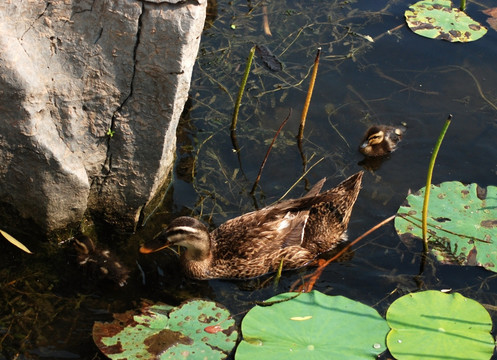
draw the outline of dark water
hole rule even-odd
[[[367,172],[349,227],[349,238],[353,239],[379,222],[395,213],[410,189],[416,190],[424,186],[427,166],[432,149],[448,113],[454,116],[438,157],[432,182],[454,180],[486,186],[497,182],[497,73],[495,69],[497,34],[492,28],[479,42],[454,44],[419,37],[403,26],[386,35],[387,31],[404,24],[403,14],[408,2],[395,1],[355,2],[290,1],[267,4],[272,37],[262,32],[262,10],[254,4],[234,1],[211,7],[192,84],[191,95],[178,131],[178,156],[171,185],[161,206],[138,233],[130,237],[99,239],[113,247],[133,271],[125,289],[88,281],[63,250],[38,249],[39,256],[29,257],[8,246],[1,256],[2,270],[0,328],[0,344],[4,358],[28,359],[101,358],[91,339],[91,327],[95,320],[109,320],[111,313],[136,308],[143,298],[175,304],[193,297],[208,298],[224,304],[240,319],[254,302],[288,290],[293,283],[311,270],[285,272],[276,289],[270,277],[247,281],[190,281],[180,274],[176,255],[166,252],[145,257],[137,254],[138,244],[159,231],[162,225],[178,215],[195,215],[214,228],[227,219],[277,201],[303,174],[302,160],[295,139],[309,78],[299,84],[309,71],[318,45],[322,47],[321,62],[306,125],[303,151],[308,161],[305,180],[298,183],[288,196],[299,196],[305,192],[305,186],[327,176],[329,187],[361,169],[357,147],[364,132],[373,123],[398,124],[405,121],[408,129],[399,149],[376,170]],[[343,295],[373,306],[383,315],[391,302],[403,294],[421,289],[451,289],[486,304],[496,305],[497,287],[494,273],[479,268],[447,266],[429,262],[422,276],[418,277],[421,245],[409,249],[399,240],[391,222],[357,244],[350,260],[330,264],[315,286],[317,290],[334,295]],[[237,130],[239,153],[234,152],[229,130],[233,108],[248,53],[253,44],[264,44],[283,62],[284,70],[278,73],[269,72],[256,58],[243,99]],[[254,196],[249,194],[270,141],[291,108],[292,116],[275,143]],[[481,9],[494,5],[487,0],[468,6],[468,13],[478,21],[486,21]],[[366,34],[377,40],[373,44],[365,39]]]

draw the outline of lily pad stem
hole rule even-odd
[[[446,132],[450,124],[452,119],[452,115],[450,113],[439,136],[433,150],[429,165],[426,182],[425,193],[422,212],[422,225],[423,247],[424,253],[428,253],[427,225],[427,218],[429,199],[430,194],[433,171],[437,155]]]

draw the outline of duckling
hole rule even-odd
[[[347,239],[346,232],[353,206],[359,193],[363,175],[362,170],[335,187],[320,194],[321,189],[326,179],[319,181],[304,197],[287,200],[229,220],[210,233],[205,225],[195,218],[182,216],[174,220],[156,237],[140,248],[140,253],[150,253],[175,244],[185,248],[180,259],[182,267],[187,276],[198,279],[231,278],[252,278],[276,271],[282,261],[284,269],[295,269],[308,265],[320,254],[332,249],[341,242]]]
[[[397,144],[400,142],[406,128],[390,126],[382,125],[374,125],[368,129],[360,145],[359,150],[362,154],[368,157],[377,157],[384,156],[396,150]]]
[[[121,287],[125,285],[129,276],[129,270],[119,262],[119,260],[106,249],[100,248],[96,246],[92,239],[85,235],[80,235],[72,239],[77,253],[77,260],[80,266],[84,267],[87,271],[89,276],[101,279],[107,279],[116,283]]]

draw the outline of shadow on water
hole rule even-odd
[[[497,111],[496,32],[490,29],[486,36],[474,43],[458,44],[429,40],[415,35],[404,26],[403,14],[406,4],[398,1],[354,2],[289,1],[267,2],[271,36],[264,35],[262,12],[259,3],[228,2],[211,7],[194,73],[190,95],[178,133],[177,159],[171,183],[161,204],[137,234],[118,238],[114,235],[99,239],[123,260],[131,271],[127,286],[93,280],[77,266],[74,255],[66,246],[37,245],[33,257],[5,244],[1,255],[0,314],[0,359],[103,359],[90,338],[93,321],[109,321],[112,313],[137,308],[143,298],[175,305],[192,297],[208,298],[224,304],[240,319],[255,302],[288,290],[293,282],[313,269],[284,272],[279,284],[274,288],[272,275],[245,281],[191,281],[180,274],[177,255],[171,251],[145,256],[138,254],[139,243],[155,234],[175,216],[190,215],[200,218],[213,228],[230,218],[274,202],[302,176],[302,164],[295,137],[316,47],[322,46],[321,63],[307,120],[303,148],[312,171],[289,193],[292,198],[304,194],[306,184],[313,184],[323,177],[329,177],[328,187],[361,169],[362,157],[356,149],[366,129],[374,123],[397,124],[405,122],[408,129],[399,149],[367,173],[349,225],[349,238],[353,239],[377,223],[395,213],[410,189],[417,190],[423,186],[431,150],[448,113],[455,116],[437,159],[433,183],[454,180],[486,186],[495,183],[497,171]],[[327,294],[343,295],[373,306],[383,315],[391,302],[403,294],[421,289],[451,289],[486,304],[497,303],[495,274],[480,268],[447,266],[429,262],[422,276],[418,278],[421,244],[414,244],[414,249],[400,241],[391,223],[356,245],[349,260],[330,264],[314,288]],[[265,45],[283,64],[283,70],[276,72],[267,69],[258,58],[254,62],[240,110],[237,137],[240,153],[233,152],[229,131],[233,107],[246,58],[253,44]],[[268,145],[291,107],[294,113],[276,141],[253,198],[250,192]],[[478,21],[486,21],[480,10],[493,6],[490,0],[469,4],[468,12]]]

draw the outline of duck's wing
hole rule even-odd
[[[217,259],[242,258],[247,259],[275,252],[292,245],[301,245],[303,238],[303,232],[309,211],[298,212],[290,211],[286,213],[279,212],[275,212],[273,208],[269,208],[246,214],[228,221],[212,232],[211,238],[213,239],[213,251]]]
[[[318,194],[324,183],[325,179],[317,183],[310,191],[310,195],[297,199],[287,200],[271,206],[238,217],[227,221],[212,233],[215,257],[220,258],[250,258],[280,250],[290,246],[305,246],[313,241],[312,235],[316,232],[321,238],[331,234],[330,242],[338,240],[347,227],[351,211],[358,194],[362,177],[362,171],[345,180],[336,187],[320,194]],[[309,220],[312,220],[312,227],[317,229],[313,232],[306,233],[310,227]],[[309,247],[321,249],[320,241],[316,241],[318,245]],[[332,225],[329,230],[324,229],[328,223]]]
[[[314,185],[305,197],[298,199],[286,200],[259,210],[245,214],[229,220],[213,231],[212,236],[216,256],[221,258],[236,257],[241,257],[245,258],[279,250],[288,246],[301,245],[303,238],[305,225],[312,205],[323,200],[318,196],[326,180],[324,178]]]

